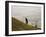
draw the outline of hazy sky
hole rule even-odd
[[[34,15],[37,16],[41,16],[41,7],[31,6],[22,6],[16,5],[12,5],[12,10],[11,8],[12,13],[11,11],[12,16],[30,16]]]

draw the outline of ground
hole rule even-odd
[[[12,31],[16,31],[25,30],[36,30],[40,28],[35,28],[34,26],[26,24],[17,19],[12,17]]]

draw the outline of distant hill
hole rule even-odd
[[[31,25],[26,24],[19,20],[13,17],[12,18],[12,31],[16,31],[25,30],[36,30],[38,28],[36,28]]]

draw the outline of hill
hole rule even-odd
[[[36,28],[31,25],[26,24],[21,21],[17,19],[12,17],[12,31],[16,31],[25,30],[36,30],[38,28]]]

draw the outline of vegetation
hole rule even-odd
[[[31,25],[26,24],[17,19],[12,17],[12,31],[16,31],[25,30],[34,30],[39,29]]]

